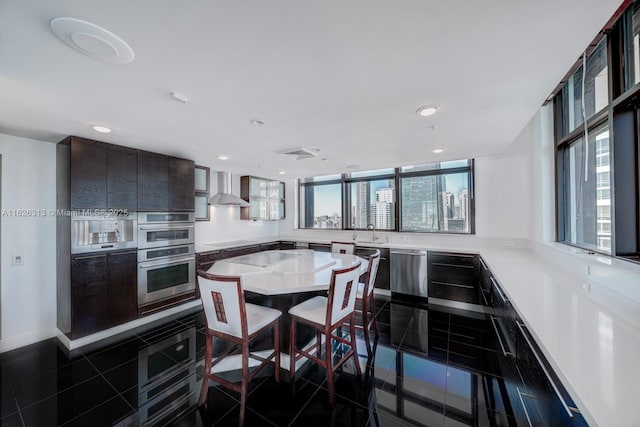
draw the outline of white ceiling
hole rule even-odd
[[[277,170],[286,170],[288,178],[346,171],[348,164],[359,170],[495,154],[507,148],[614,11],[621,0],[487,0],[483,1],[375,0],[232,0],[118,0],[106,1],[70,0],[0,0],[0,132],[55,142],[71,134],[193,159],[216,170],[278,178]],[[50,19],[65,16],[86,20],[117,34],[133,48],[136,60],[126,65],[107,64],[83,55],[59,41],[49,30]],[[319,150],[319,158],[297,161],[278,152],[298,146]],[[439,114],[428,118],[417,117],[415,110],[423,104],[439,104]],[[117,130],[109,135],[98,134],[88,127],[93,123],[104,124]],[[175,91],[189,98],[186,104],[173,100],[169,94]],[[251,118],[266,122],[261,128],[250,124]],[[436,156],[430,150],[442,146],[446,152]],[[215,158],[219,153],[231,156],[225,163]]]

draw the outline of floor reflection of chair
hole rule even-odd
[[[245,303],[243,291],[240,277],[219,276],[209,274],[203,271],[198,271],[198,281],[207,324],[206,337],[206,349],[204,375],[199,405],[205,404],[209,387],[208,380],[212,380],[241,394],[239,424],[243,426],[249,381],[268,363],[273,363],[275,367],[275,379],[279,382],[280,364],[279,333],[279,320],[282,314],[280,311],[257,305]],[[239,384],[232,382],[218,374],[214,373],[214,367],[228,357],[233,355],[241,347],[241,362],[242,378]],[[274,343],[273,351],[250,352],[249,347],[252,341],[273,327]],[[213,352],[213,338],[221,339],[233,343],[233,346],[221,355],[214,357]],[[260,363],[250,371],[250,359],[256,360]]]
[[[370,333],[372,326],[376,337],[379,337],[379,330],[375,318],[374,287],[380,259],[380,251],[376,250],[370,257],[367,272],[364,277],[364,281],[358,284],[358,290],[356,302],[361,306],[362,312],[362,324],[356,326],[362,328],[364,332],[364,336],[367,348],[367,352],[371,353]]]
[[[334,372],[351,357],[353,358],[357,375],[362,375],[358,359],[355,335],[355,303],[359,276],[360,262],[351,267],[332,271],[332,275],[328,297],[317,296],[293,307],[288,311],[291,317],[290,342],[290,374],[291,384],[294,385],[296,362],[299,358],[305,357],[326,369],[330,405],[335,403],[335,385]],[[296,348],[295,340],[296,334],[296,322],[312,326],[316,331],[316,342],[306,349]],[[333,344],[334,340],[338,345],[343,344],[349,345],[350,349],[342,354],[340,359],[337,363],[333,364]],[[333,333],[348,322],[350,329],[349,340],[345,339],[341,334]],[[324,358],[322,358],[322,334],[325,338],[324,347]]]

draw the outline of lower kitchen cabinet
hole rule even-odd
[[[479,282],[479,263],[477,255],[469,254],[445,253],[441,252],[429,251],[427,257],[428,267],[427,271],[428,283],[428,297],[451,300],[475,304],[482,304]]]
[[[279,249],[284,250],[291,250],[296,248],[295,242],[291,241],[280,241],[279,244]]]
[[[377,247],[368,247],[356,246],[356,255],[362,256],[368,259],[368,254],[372,253],[376,250],[380,250],[380,259],[374,287],[378,289],[390,290],[390,249]]]
[[[71,259],[71,317],[71,329],[70,334],[72,339],[88,335],[136,318],[137,314],[137,251],[74,256]]]

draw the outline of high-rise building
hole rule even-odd
[[[381,188],[376,191],[376,202],[373,207],[374,219],[374,224],[377,229],[393,229],[395,225],[394,204],[394,192],[393,188]]]
[[[355,198],[355,208],[352,217],[353,227],[362,229],[366,228],[369,223],[372,222],[371,215],[371,205],[370,182],[366,181],[355,183],[355,193],[351,195]]]

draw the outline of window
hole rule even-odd
[[[472,183],[473,179],[473,160],[462,160],[430,164],[407,166],[397,169],[385,169],[344,174],[338,180],[335,175],[324,180],[320,177],[307,178],[300,183],[300,228],[325,228],[366,229],[371,223],[377,230],[474,234],[473,201]],[[346,220],[341,222],[340,211]]]
[[[449,232],[458,233],[472,233],[470,189],[471,185],[471,175],[470,171],[454,173],[436,173],[405,176],[401,177],[402,199],[401,231]]]
[[[589,142],[585,144],[583,136],[559,148],[564,171],[562,191],[564,202],[563,235],[559,236],[559,240],[585,248],[606,253],[611,253],[611,231],[604,226],[605,221],[610,224],[611,216],[610,189],[610,168],[608,162],[604,164],[604,159],[608,159],[609,135],[608,125],[604,124],[589,135]]]
[[[587,48],[586,68],[581,58],[566,78],[566,82],[554,95],[553,101],[555,122],[556,152],[557,240],[578,247],[640,262],[640,0],[635,0],[624,10],[617,13]]]
[[[583,114],[582,105],[584,101],[584,115],[587,120],[606,107],[608,103],[608,76],[606,48],[606,38],[604,38],[589,57],[586,62],[586,72],[581,65],[564,86],[561,93],[562,99],[562,111],[563,119],[562,136],[567,135],[583,124]]]
[[[303,228],[343,229],[342,216],[342,183],[330,181],[328,182],[316,182],[312,184],[303,185],[300,195],[300,205],[307,207],[301,214],[301,219],[303,222]]]
[[[395,230],[395,183],[393,178],[378,180],[366,180],[353,182],[349,183],[350,207],[349,211],[351,228],[356,229],[366,229],[369,224],[373,224],[375,229],[384,230]]]

